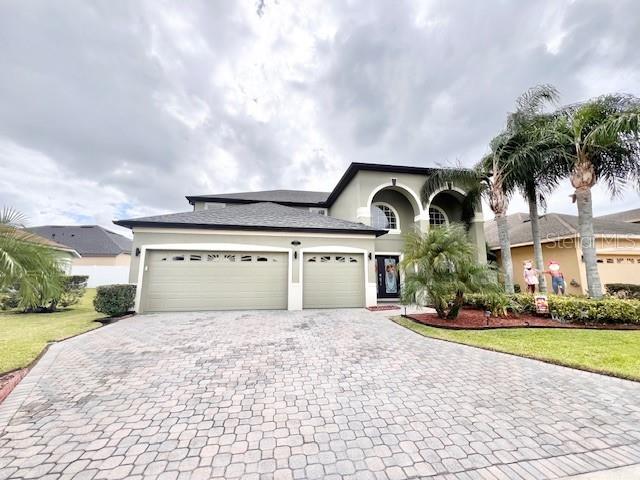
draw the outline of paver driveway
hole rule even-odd
[[[21,478],[319,478],[402,478],[452,475],[445,478],[518,478],[542,480],[640,462],[640,384],[633,383],[425,338],[400,327],[379,314],[358,310],[287,312],[226,312],[148,315],[129,319],[54,346],[0,408],[0,477]]]

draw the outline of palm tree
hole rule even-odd
[[[425,292],[428,296],[430,301],[434,306],[440,318],[455,319],[464,302],[464,294],[469,293],[484,293],[498,290],[492,271],[487,265],[479,264],[474,254],[474,248],[468,238],[464,228],[458,224],[452,226],[431,229],[425,234],[415,232],[407,235],[404,250],[404,256],[401,266],[406,275],[403,291],[403,301],[407,303],[413,302]]]
[[[491,151],[477,164],[472,169],[460,168],[454,168],[440,169],[429,176],[421,188],[421,200],[426,205],[434,193],[442,189],[456,185],[465,191],[466,195],[463,201],[463,216],[462,220],[466,223],[470,222],[483,197],[487,200],[496,220],[501,251],[501,261],[506,293],[514,293],[513,272],[508,226],[506,216],[510,197],[513,192],[514,185],[505,177],[505,163],[504,158],[511,154],[513,137],[509,132],[505,131],[492,140],[490,147]]]
[[[577,202],[579,231],[582,251],[585,264],[589,296],[600,299],[603,292],[598,272],[593,224],[592,187],[599,182],[605,184],[612,195],[617,195],[631,182],[637,189],[640,185],[640,99],[629,95],[612,94],[561,109],[557,114],[547,131],[556,143],[570,153],[563,165],[574,189],[573,201]]]
[[[12,208],[3,208],[0,212],[0,290],[15,288],[19,290],[20,307],[27,309],[41,306],[43,299],[55,298],[60,295],[61,285],[61,270],[59,260],[54,250],[39,242],[38,237],[24,230],[24,216]]]
[[[552,85],[539,85],[528,90],[517,99],[517,110],[508,116],[507,128],[520,138],[520,142],[514,142],[514,146],[520,150],[519,154],[510,157],[507,176],[519,191],[528,203],[533,245],[535,266],[539,273],[539,286],[542,293],[547,291],[542,250],[539,222],[539,205],[546,206],[546,198],[555,188],[563,177],[562,169],[557,167],[556,159],[564,157],[565,149],[556,145],[552,138],[544,134],[546,126],[552,117],[543,113],[543,109],[546,105],[556,103],[559,97],[557,90]]]

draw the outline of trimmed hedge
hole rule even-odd
[[[606,284],[605,287],[608,294],[614,296],[618,298],[629,299],[633,299],[640,300],[640,285],[636,284],[618,283],[613,283],[609,284]]]
[[[549,308],[552,316],[575,323],[583,323],[640,324],[640,300],[630,300],[608,297],[598,300],[590,299],[586,297],[570,296],[548,295]],[[530,294],[518,294],[510,295],[502,294],[510,303],[509,310],[513,312],[522,312],[531,313],[535,312],[534,296]],[[470,294],[465,296],[467,304],[488,310],[494,314],[494,307],[496,300],[491,296],[479,294]]]
[[[97,287],[96,297],[93,302],[95,310],[101,313],[104,313],[110,316],[120,316],[132,311],[134,307],[136,290],[136,285],[124,284],[117,284],[115,285],[107,285]]]

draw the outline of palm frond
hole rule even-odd
[[[423,204],[427,204],[432,195],[438,191],[444,189],[450,189],[455,186],[465,191],[475,188],[484,181],[477,170],[458,167],[455,168],[446,168],[435,171],[429,175],[422,186],[420,194]]]

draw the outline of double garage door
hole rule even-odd
[[[287,253],[253,252],[212,252],[148,251],[143,291],[143,310],[148,311],[244,310],[249,309],[286,309],[288,305],[288,257]],[[364,307],[364,260],[362,254],[305,254],[303,260],[303,308]]]

